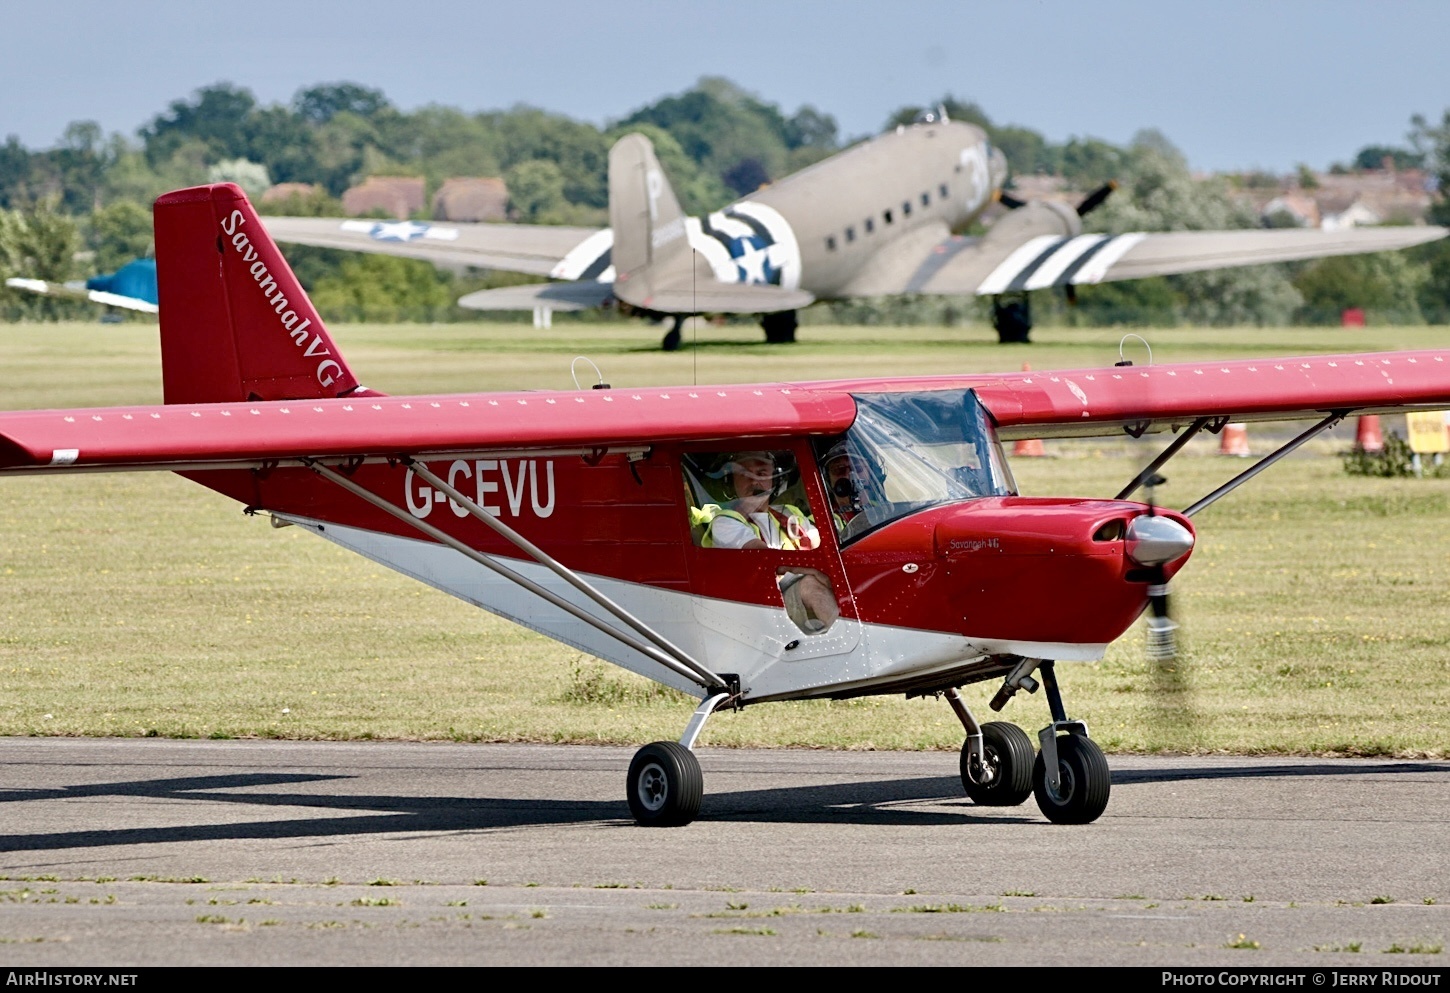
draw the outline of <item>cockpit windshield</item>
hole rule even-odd
[[[824,439],[818,446],[818,458],[833,505],[835,524],[844,542],[890,521],[931,506],[988,496],[1015,494],[1015,485],[987,414],[970,390],[900,393],[854,394],[858,417],[845,435]]]

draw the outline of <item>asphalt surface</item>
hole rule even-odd
[[[1263,758],[1113,758],[1112,802],[1092,826],[1052,826],[1030,801],[1017,808],[977,808],[963,797],[954,753],[701,750],[707,795],[699,821],[678,830],[634,827],[622,796],[631,749],[571,746],[132,740],[0,739],[0,961],[13,965],[310,964],[826,964],[1344,966],[1440,968],[1450,965],[1450,762]]]

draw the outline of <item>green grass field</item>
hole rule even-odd
[[[237,505],[172,475],[147,473],[0,479],[0,617],[0,734],[452,739],[636,743],[678,736],[694,701],[592,660],[301,533],[244,517]],[[1197,517],[1200,546],[1175,587],[1185,649],[1171,669],[1148,665],[1137,628],[1113,646],[1103,663],[1060,666],[1067,704],[1110,752],[1202,751],[1446,756],[1450,671],[1450,481],[1347,477],[1337,457],[1352,434],[1311,445]],[[570,387],[569,360],[586,354],[615,386],[891,375],[1107,365],[1116,359],[1121,332],[1038,329],[1034,346],[1001,347],[982,329],[803,329],[796,347],[766,347],[755,328],[702,328],[699,349],[661,355],[655,329],[624,323],[535,332],[525,325],[345,326],[333,332],[365,383],[391,393]],[[158,402],[161,378],[154,325],[0,325],[0,407],[4,409]],[[944,701],[882,698],[848,702],[769,705],[712,719],[705,744],[854,748],[958,748],[961,731]],[[1441,346],[1450,328],[1384,329],[1176,329],[1147,332],[1157,361]],[[1163,442],[1125,439],[1048,444],[1055,458],[1013,461],[1024,494],[1112,495]],[[1163,501],[1184,506],[1245,465],[1216,455],[1216,439],[1202,439],[1167,467]],[[1047,720],[1044,700],[1020,694],[1004,714],[1033,732]],[[980,684],[966,694],[982,711],[996,684]],[[1259,452],[1273,445],[1268,427],[1249,433]]]

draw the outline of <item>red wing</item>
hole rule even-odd
[[[1309,356],[1296,358],[1203,362],[1063,371],[808,384],[820,392],[838,389],[862,392],[972,387],[992,415],[1004,439],[1107,435],[1125,428],[1159,430],[1203,417],[1250,421],[1310,418],[1338,410],[1372,413],[1415,407],[1431,409],[1450,408],[1450,350]]]
[[[854,403],[844,394],[819,394],[787,386],[745,386],[411,397],[364,396],[356,398],[11,412],[0,414],[0,469],[40,471],[92,467],[172,469],[246,467],[280,459],[410,455],[567,449],[589,450],[624,446],[643,447],[662,442],[843,432],[854,418]]]

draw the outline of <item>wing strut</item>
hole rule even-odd
[[[1115,500],[1125,500],[1141,486],[1151,476],[1183,448],[1186,443],[1213,420],[1207,417],[1200,417],[1176,439],[1115,496]]]
[[[415,459],[405,458],[402,462],[436,489],[443,492],[472,516],[496,532],[533,559],[546,567],[608,612],[646,638],[661,650],[685,665],[703,679],[720,678],[647,624],[638,618],[510,527],[487,512],[478,504]]]
[[[574,617],[706,689],[729,691],[730,687],[720,676],[690,660],[678,658],[597,617],[499,562],[495,557],[479,551],[436,527],[414,517],[408,512],[313,459],[301,459],[302,463],[319,475],[414,528],[536,595]],[[443,492],[452,491],[460,506],[472,508],[474,504],[448,486]],[[589,593],[592,599],[609,601],[600,594]],[[416,474],[419,470],[417,463],[411,463]],[[583,585],[580,591],[589,592]]]
[[[1185,509],[1182,513],[1185,517],[1191,517],[1266,469],[1314,437],[1337,424],[1351,413],[1350,409],[1331,412],[1328,416],[1249,468]]]

